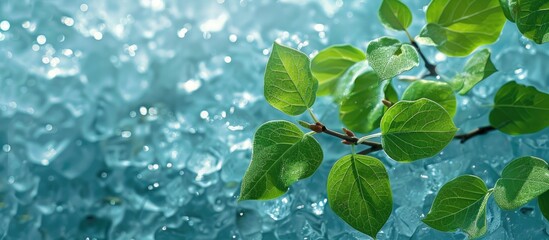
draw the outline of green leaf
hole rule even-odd
[[[514,16],[511,12],[514,7],[512,4],[516,4],[517,3],[512,3],[512,1],[506,0],[499,0],[504,14],[507,19],[512,22],[515,22]]]
[[[383,0],[378,15],[381,22],[385,27],[390,29],[403,31],[407,29],[410,25],[412,21],[412,14],[409,8],[405,4],[398,0]]]
[[[434,0],[429,4],[426,15],[427,24],[421,31],[418,42],[425,44],[435,45],[437,49],[449,56],[466,56],[480,46],[493,43],[498,39],[506,20],[498,0]]]
[[[385,100],[387,100],[392,103],[395,103],[399,101],[399,97],[398,94],[392,84],[391,85],[390,81],[385,90]],[[384,105],[384,111],[385,113],[388,109],[388,107]]]
[[[485,234],[487,229],[486,224],[486,204],[489,198],[490,194],[483,180],[478,177],[470,175],[467,175],[458,177],[444,185],[437,194],[431,209],[427,215],[422,221],[431,227],[440,231],[451,232],[461,229],[465,232],[472,238],[477,238]]]
[[[515,135],[533,133],[541,130],[549,126],[549,94],[538,91],[535,87],[520,85],[513,81],[502,86],[495,95],[494,106],[489,116],[489,120],[491,125],[503,132],[511,135]]]
[[[381,100],[385,98],[385,89],[389,82],[387,81],[380,81],[377,75],[373,71],[369,71],[357,77],[354,81],[350,83],[352,87],[343,93],[340,104],[339,116],[344,125],[352,131],[363,133],[367,133],[378,128],[382,116],[384,112],[384,106]]]
[[[385,91],[385,99],[393,103],[395,103],[399,101],[399,97],[398,94],[395,89],[391,83],[389,83]]]
[[[549,1],[543,0],[500,0],[502,8],[508,19],[515,22],[520,32],[528,38],[539,44],[549,42]]]
[[[312,75],[318,80],[319,84],[317,95],[319,96],[332,94],[337,86],[337,82],[342,75],[353,65],[358,62],[365,60],[366,56],[362,51],[350,45],[335,45],[321,51],[312,59],[311,66]]]
[[[390,157],[399,162],[408,162],[433,156],[440,152],[453,138],[457,130],[450,116],[443,107],[429,99],[424,98],[414,101],[401,101],[393,105],[383,116],[381,122],[382,144],[385,151]]]
[[[312,76],[310,70],[310,62],[308,57],[304,54],[298,51],[281,45],[275,42],[273,46],[273,49],[266,67],[265,77],[264,94],[267,101],[275,108],[289,115],[298,115],[302,113],[312,106],[315,101],[318,82]]]
[[[389,217],[392,211],[392,195],[388,175],[384,166],[379,160],[373,157],[362,155],[347,155],[337,161],[329,173],[327,187],[328,202],[332,210],[347,223],[354,228],[374,238],[385,223]]]
[[[388,37],[381,37],[370,42],[367,48],[368,59],[371,67],[378,75],[381,80],[389,79],[401,73],[409,70],[419,65],[419,57],[415,48],[409,44],[404,44],[396,39]]]
[[[453,85],[457,85],[461,86],[459,90],[459,94],[464,95],[469,91],[477,84],[481,81],[487,78],[494,73],[498,71],[490,59],[491,53],[489,49],[483,49],[472,56],[466,63],[462,72],[453,78]]]
[[[364,61],[358,62],[349,68],[340,78],[337,82],[337,85],[334,92],[332,94],[333,98],[336,103],[340,104],[342,98],[353,88],[353,84],[358,77],[363,74],[369,71],[373,71],[369,65],[367,60]]]
[[[502,209],[511,210],[519,207],[549,190],[549,172],[548,165],[544,160],[534,157],[529,156],[516,159],[509,163],[504,169],[500,178],[496,183],[494,190],[494,195],[496,202]]]
[[[425,80],[416,80],[406,89],[402,97],[402,100],[417,100],[422,98],[426,98],[431,100],[441,105],[450,115],[452,117],[455,115],[457,107],[457,101],[455,96],[453,90],[450,85],[444,82],[440,82]]]
[[[538,197],[538,205],[540,209],[541,212],[545,218],[545,219],[549,220],[549,191],[546,191]]]
[[[285,193],[290,185],[299,180],[311,176],[316,170],[321,163],[323,158],[323,153],[319,144],[312,136],[305,134],[295,125],[286,121],[270,121],[260,126],[255,134],[253,145],[252,160],[249,167],[246,172],[242,182],[240,200],[255,199],[272,199],[280,196]]]

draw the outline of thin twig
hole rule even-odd
[[[413,38],[406,28],[402,27],[404,28],[404,31],[410,42],[414,42],[414,39]]]
[[[371,147],[362,151],[358,152],[357,154],[361,155],[365,155],[378,151],[383,150],[383,148],[380,144],[379,146],[373,147]]]
[[[490,132],[497,130],[497,129],[491,126],[483,126],[485,127],[480,127],[474,130],[464,134],[455,135],[453,139],[459,140],[462,144],[469,140],[469,139],[473,138],[477,136],[484,135]],[[358,154],[365,155],[378,151],[383,150],[383,148],[381,144],[378,145],[368,145],[371,146],[371,147],[362,151],[358,152]]]
[[[483,126],[485,127],[480,127],[474,130],[464,134],[455,135],[454,138],[455,139],[459,139],[460,141],[460,143],[464,143],[470,139],[476,136],[483,135],[495,130],[497,129],[491,126]]]
[[[356,137],[350,130],[344,129],[345,134],[327,128],[326,126],[319,122],[314,123],[316,124],[309,124],[309,129],[317,133],[324,133],[337,138],[341,139],[344,144],[355,145],[359,144],[359,138]],[[480,127],[474,130],[464,134],[459,134],[454,136],[454,139],[460,140],[460,143],[464,143],[470,139],[474,137],[486,134],[492,131],[496,130],[496,128],[489,126],[483,126],[485,127]],[[378,151],[383,150],[383,147],[381,143],[370,141],[365,140],[360,142],[362,144],[371,147],[362,151],[358,152],[358,154],[365,155]],[[308,124],[304,122],[301,124],[305,125]]]
[[[337,137],[343,140],[345,140],[351,143],[355,144],[357,143],[359,139],[356,137],[351,137],[340,133],[329,129],[324,126],[322,132],[327,134],[333,136]],[[372,147],[381,147],[381,144],[376,142],[368,141],[364,141],[360,144],[366,145]]]
[[[411,41],[411,45],[414,46],[423,60],[425,65],[425,67],[428,71],[428,73],[423,75],[421,78],[428,77],[437,77],[438,75],[437,71],[436,70],[436,65],[430,63],[426,57],[421,50],[419,46],[416,41]]]
[[[344,143],[356,145],[359,139],[360,138],[358,138],[354,136],[349,136],[345,134],[334,131],[330,129],[329,129],[321,123],[317,122],[316,124],[313,124],[309,126],[310,129],[318,133],[324,133],[338,138],[343,140],[345,142]],[[376,149],[381,150],[383,146],[379,143],[370,141],[362,141],[361,144],[369,146]]]

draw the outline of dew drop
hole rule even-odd
[[[10,23],[8,21],[4,20],[5,21],[0,22],[0,29],[4,31],[8,31],[10,28]]]
[[[232,33],[229,37],[229,41],[234,43],[234,41],[235,43],[238,39],[237,35],[233,34]]]
[[[86,4],[81,4],[80,6],[80,10],[83,12],[87,12],[88,10],[88,5]]]
[[[37,43],[41,45],[45,44],[47,40],[45,36],[43,35],[39,35],[36,40],[37,40]]]
[[[11,146],[8,144],[4,144],[2,150],[3,148],[4,153],[5,151],[6,153],[11,151]]]

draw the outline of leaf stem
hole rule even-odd
[[[480,127],[474,130],[464,134],[455,135],[454,138],[460,140],[460,143],[464,143],[470,139],[476,136],[483,135],[495,130],[496,130],[496,128],[491,126],[483,126],[485,127]]]
[[[362,143],[362,142],[372,138],[380,137],[383,134],[379,133],[375,133],[375,134],[368,135],[360,138],[357,143],[359,144]]]
[[[398,80],[404,81],[408,81],[410,82],[420,80],[420,77],[418,76],[400,75],[402,76],[398,76]]]
[[[306,134],[320,133],[324,133],[337,138],[342,139],[344,144],[352,145],[353,151],[354,153],[354,145],[360,144],[369,146],[370,148],[364,150],[356,153],[362,155],[366,155],[370,153],[378,151],[383,150],[383,147],[381,143],[369,141],[367,140],[369,139],[381,136],[381,133],[372,134],[361,138],[357,138],[351,131],[344,129],[345,133],[340,133],[336,131],[329,129],[317,119],[313,112],[309,108],[309,112],[316,123],[314,124],[310,124],[308,128],[314,131]],[[486,134],[495,130],[498,130],[494,127],[490,126],[484,126],[476,129],[467,133],[455,135],[453,139],[460,140],[460,143],[464,143],[473,137]],[[306,122],[300,122],[300,124],[306,125]]]
[[[421,78],[428,77],[435,77],[439,76],[439,75],[436,70],[437,65],[432,64],[428,61],[426,57],[421,50],[417,42],[412,39],[410,43],[411,43],[412,46],[414,46],[423,60],[425,65],[425,67],[428,71],[428,73],[424,74],[423,75]]]
[[[404,31],[406,34],[406,35],[408,38],[410,42],[414,42],[414,40],[410,33],[409,33],[407,29],[404,29]]]
[[[320,122],[316,116],[310,108],[307,108],[308,111],[311,117],[315,123],[316,123]]]
[[[312,131],[309,132],[304,134],[306,135],[310,135],[311,136],[317,133],[318,132]]]

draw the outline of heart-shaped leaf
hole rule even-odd
[[[273,49],[266,67],[265,77],[264,92],[265,98],[272,106],[289,115],[298,115],[302,113],[312,106],[315,101],[318,82],[312,76],[310,69],[310,60],[306,55],[298,51],[281,45],[275,42],[273,46]]]
[[[379,160],[373,157],[362,155],[347,155],[337,161],[329,173],[327,187],[328,201],[332,210],[347,223],[354,228],[374,238],[385,223],[389,217],[392,211],[392,195],[388,175],[384,166]]]
[[[450,115],[452,118],[456,112],[457,101],[453,91],[450,85],[444,82],[440,82],[427,80],[416,80],[406,89],[402,97],[402,100],[417,100],[422,98],[426,98],[431,100],[441,105]]]
[[[412,14],[409,8],[405,4],[398,0],[382,0],[381,6],[379,10],[378,15],[382,23],[385,27],[390,29],[403,31],[407,29],[410,25],[412,21]]]
[[[396,39],[388,37],[382,37],[370,42],[367,48],[368,60],[373,70],[378,74],[379,78],[383,80],[392,78],[393,77],[411,69],[419,65],[419,57],[415,48],[409,44],[404,44]]]
[[[305,134],[295,125],[286,121],[270,121],[259,127],[254,136],[252,159],[251,163],[244,176],[241,188],[240,200],[255,199],[270,199],[278,197],[285,193],[290,185],[299,180],[311,176],[316,170],[322,161],[323,157],[323,153],[319,144],[312,136]]]
[[[478,238],[486,233],[486,204],[490,194],[483,180],[478,177],[470,175],[457,177],[457,178],[445,184],[438,193],[435,199],[431,209],[422,221],[431,227],[438,230],[448,232],[452,232],[462,228],[471,238]]]
[[[490,59],[491,54],[489,49],[484,49],[476,53],[467,61],[462,72],[455,76],[452,81],[452,85],[457,86],[461,86],[455,91],[459,91],[459,94],[463,95],[470,91],[474,86],[494,73],[498,71]]]
[[[520,85],[513,81],[502,86],[496,94],[493,108],[489,116],[490,124],[494,127],[503,132],[511,135],[515,135],[533,133],[541,130],[549,126],[549,94],[538,91],[535,87]]]
[[[404,162],[408,162],[433,156],[440,152],[453,138],[457,130],[449,114],[442,106],[431,100],[424,98],[414,101],[400,101],[389,108],[382,118],[381,122],[382,144],[385,151],[390,157],[397,161]]]
[[[496,202],[502,209],[511,210],[519,207],[549,190],[549,172],[548,165],[544,160],[534,157],[529,156],[527,157],[522,157],[514,160],[505,167],[500,178],[496,183],[494,190],[494,195]]]
[[[506,19],[500,6],[499,0],[434,0],[429,4],[426,15],[427,24],[422,30],[417,41],[424,44],[434,45],[442,52],[450,56],[464,56],[468,55],[478,47],[484,45],[493,43],[497,40],[505,23]]]

